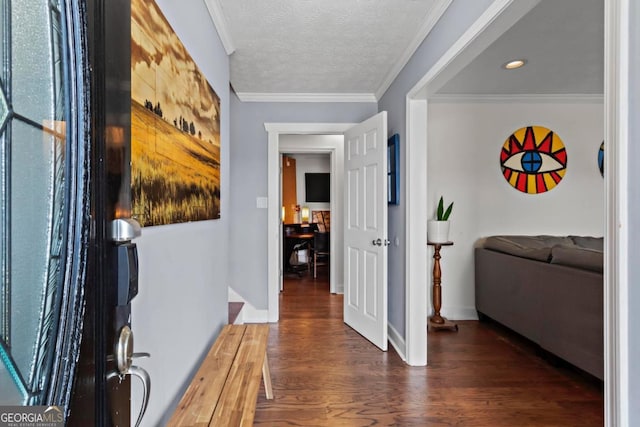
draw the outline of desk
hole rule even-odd
[[[295,268],[288,263],[294,246],[299,243],[304,241],[308,241],[308,255],[311,256],[311,252],[310,249],[312,245],[314,237],[314,233],[317,229],[317,224],[313,223],[308,224],[283,224],[283,271],[288,272],[297,272]]]
[[[289,239],[308,240],[312,240],[314,237],[314,233],[289,233],[291,234],[285,236],[285,238]]]
[[[445,242],[439,243],[431,242],[427,242],[428,245],[434,247],[434,253],[433,260],[434,258],[433,275],[433,297],[434,315],[429,320],[428,325],[428,329],[436,330],[447,329],[458,331],[458,327],[456,323],[450,321],[440,315],[441,303],[441,272],[440,261],[441,257],[440,252],[442,246],[452,246],[454,242]]]

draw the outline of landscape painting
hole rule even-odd
[[[220,102],[219,98],[180,41],[154,1],[150,0],[131,0],[131,47],[131,155],[132,215],[144,226],[150,226],[220,218]]]

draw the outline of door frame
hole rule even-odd
[[[406,129],[407,141],[405,145],[406,155],[406,202],[405,218],[406,224],[406,256],[405,274],[406,278],[405,311],[406,330],[405,335],[405,351],[407,363],[413,366],[423,366],[427,364],[427,339],[426,334],[428,309],[431,305],[430,283],[432,260],[428,253],[426,242],[427,238],[427,221],[429,217],[427,211],[427,142],[427,111],[428,101],[432,94],[467,65],[476,55],[487,47],[537,4],[541,0],[495,0],[486,10],[409,91],[406,96]]]
[[[628,75],[630,31],[628,21],[630,0],[605,0],[605,89],[604,104],[607,151],[605,171],[605,228],[604,310],[605,426],[627,426],[629,422],[629,338],[628,311],[626,306],[629,286],[627,272],[629,263],[627,207],[628,203],[629,175],[626,161],[629,144],[628,124],[629,86]],[[495,0],[487,9],[414,86],[406,95],[407,164],[406,168],[407,278],[407,330],[406,334],[407,356],[409,364],[426,364],[426,315],[426,309],[410,306],[424,300],[421,293],[413,294],[418,288],[416,284],[426,285],[426,250],[427,192],[427,170],[424,166],[427,158],[427,108],[430,97],[447,81],[537,4],[540,0]]]
[[[268,322],[279,322],[279,301],[281,269],[280,254],[280,245],[282,228],[280,198],[280,154],[291,149],[292,144],[280,144],[280,135],[340,135],[357,123],[264,123],[265,128],[268,133],[267,164],[267,176],[268,182],[267,197],[268,201],[267,224],[267,255],[268,269],[267,276],[268,298]],[[331,187],[331,195],[332,227],[342,227],[342,197],[338,194],[337,185],[338,164],[343,158],[335,147],[326,149],[331,150],[332,156],[331,166],[332,170]],[[342,249],[335,243],[336,239],[332,239],[330,248],[331,256],[330,262],[335,266]],[[331,284],[336,283],[335,269],[331,269]]]

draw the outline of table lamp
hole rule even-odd
[[[307,223],[309,222],[309,208],[305,206],[306,207],[302,207],[301,212],[301,222],[306,224]]]

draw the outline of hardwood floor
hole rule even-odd
[[[459,322],[459,332],[430,332],[428,338],[429,367],[408,367],[391,347],[386,353],[379,350],[342,322],[342,295],[330,295],[326,276],[317,278],[287,278],[281,298],[281,322],[271,325],[268,350],[275,400],[267,400],[260,392],[254,424],[272,426],[526,426],[602,426],[604,422],[602,384],[561,364],[552,364],[537,354],[532,345],[493,323],[470,321]]]

